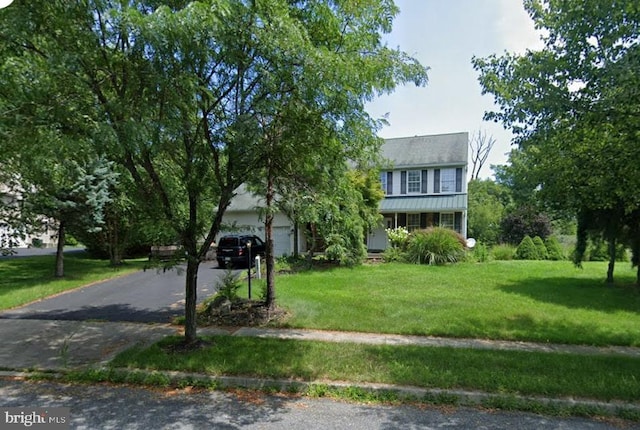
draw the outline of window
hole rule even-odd
[[[385,194],[389,194],[387,192],[388,183],[387,182],[387,172],[381,172],[380,175],[380,180],[382,189]]]
[[[410,232],[416,230],[420,228],[420,214],[408,214],[407,217],[407,230]]]
[[[446,228],[454,230],[455,228],[455,220],[454,213],[441,213],[440,216],[440,227]]]
[[[408,171],[407,181],[407,185],[408,193],[421,193],[421,171],[417,170],[413,171]]]
[[[456,192],[456,169],[441,169],[440,176],[440,192],[444,193],[451,192]]]

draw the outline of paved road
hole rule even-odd
[[[139,272],[72,291],[18,308],[0,313],[0,318],[12,318],[50,320],[79,320],[169,323],[175,316],[184,315],[184,295],[185,275],[182,266],[176,269],[164,272],[153,269]],[[198,300],[201,301],[214,293],[218,282],[224,271],[217,268],[217,262],[207,261],[201,264],[198,275]]]
[[[226,393],[218,391],[150,390],[144,388],[101,385],[73,385],[44,382],[39,383],[20,381],[0,380],[0,407],[29,407],[36,408],[67,407],[71,409],[71,429],[300,429],[314,430],[341,429],[433,429],[440,428],[463,429],[517,429],[521,430],[558,429],[590,429],[599,430],[619,428],[633,428],[633,423],[604,422],[580,418],[553,418],[523,413],[487,411],[465,408],[364,405],[321,399],[286,396],[270,396],[250,392]]]

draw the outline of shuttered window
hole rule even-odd
[[[420,193],[421,191],[422,180],[421,175],[421,171],[417,170],[412,171],[408,171],[407,180],[407,185],[408,193]]]

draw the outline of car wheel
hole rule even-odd
[[[218,267],[221,269],[225,269],[226,267],[226,265],[224,261],[218,261]]]

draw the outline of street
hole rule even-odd
[[[517,429],[521,430],[558,429],[594,429],[637,428],[618,423],[575,418],[553,418],[524,413],[501,412],[452,407],[364,405],[326,399],[307,398],[287,395],[269,395],[240,391],[228,393],[218,391],[190,390],[169,390],[107,385],[75,385],[0,379],[0,407],[68,407],[71,411],[71,429],[78,429],[303,429],[307,430],[348,429],[432,429],[441,428],[464,429]]]

